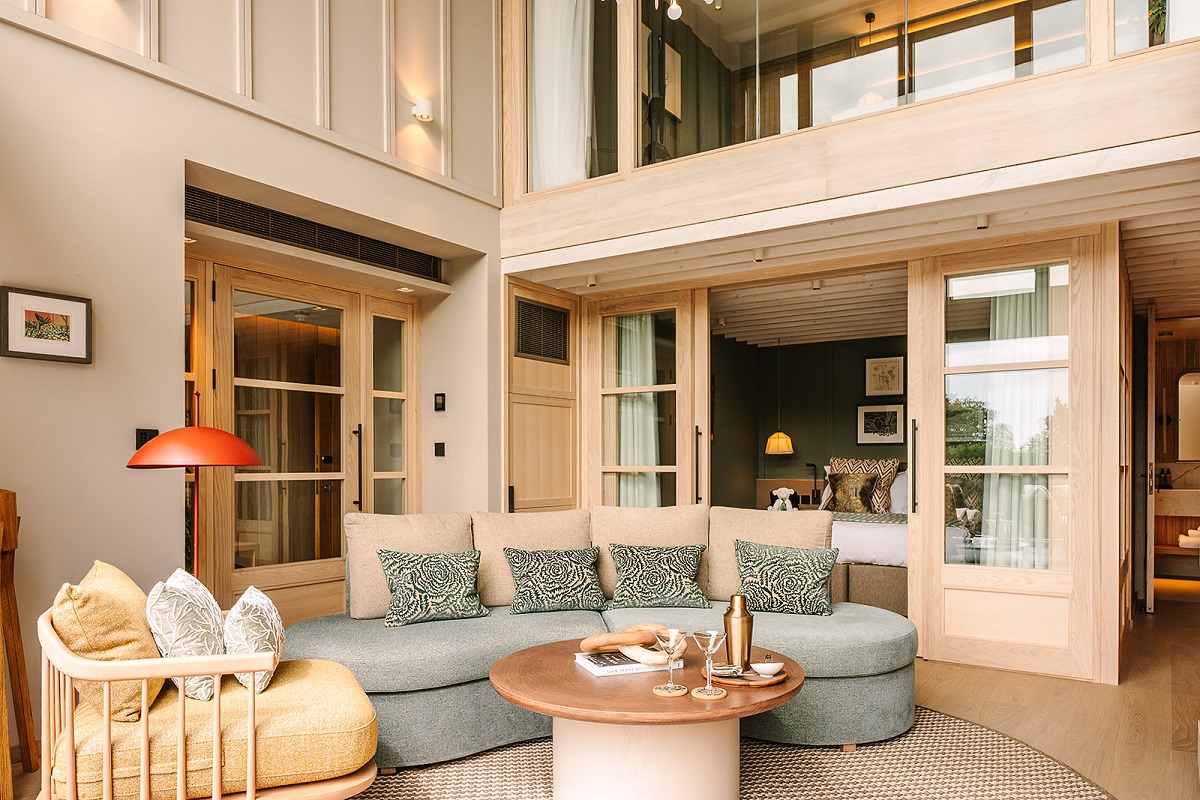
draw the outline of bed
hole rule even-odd
[[[838,550],[837,566],[830,583],[834,601],[847,601],[882,607],[907,616],[908,508],[908,475],[901,470],[894,482],[889,513],[865,514],[834,512],[831,546]],[[756,480],[757,508],[766,508],[770,505],[773,491],[780,488],[793,489],[796,500],[809,497],[815,483],[810,479],[790,479],[775,478]],[[964,544],[971,541],[970,534],[963,527],[948,525],[946,529],[946,550],[948,563],[974,563],[972,549]],[[811,504],[799,504],[799,510],[818,508]]]

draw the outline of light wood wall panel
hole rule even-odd
[[[237,0],[208,0],[199,3],[194,0],[159,0],[158,29],[159,61],[232,91],[240,91],[240,66],[242,55],[241,37],[243,29],[241,18],[243,5]]]
[[[252,0],[251,22],[252,62],[252,97],[311,123],[320,123],[320,3],[316,0]]]
[[[329,37],[330,127],[381,150],[387,149],[387,87],[386,82],[389,58],[385,48],[390,39],[385,28],[390,18],[386,0],[329,0]]]
[[[145,31],[146,9],[143,0],[105,0],[101,2],[94,0],[46,0],[45,13],[47,18],[84,33],[142,55],[147,55]]]
[[[495,28],[498,22],[496,5],[488,0],[455,0],[450,3],[450,74],[454,77],[450,102],[450,119],[454,121],[451,133],[450,165],[451,177],[487,191],[499,193],[497,182],[498,140],[499,136],[496,86],[492,78],[496,70],[479,69],[485,60],[497,68]]]
[[[395,155],[415,164],[440,172],[443,168],[443,132],[446,121],[442,83],[443,59],[443,5],[441,0],[405,0],[397,4],[394,27],[395,100]],[[418,99],[428,99],[432,102],[434,119],[426,124],[416,120],[411,113],[412,106]]]

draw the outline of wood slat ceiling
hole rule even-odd
[[[1121,223],[1122,249],[1129,272],[1135,311],[1142,311],[1153,302],[1158,319],[1200,315],[1200,208],[1194,207],[1174,213],[1126,220]]]

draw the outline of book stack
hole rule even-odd
[[[585,668],[594,675],[603,677],[615,675],[662,671],[667,671],[667,665],[650,665],[641,663],[619,652],[603,653],[581,653],[575,655],[576,663]],[[674,665],[676,669],[683,668],[683,660],[676,660]]]

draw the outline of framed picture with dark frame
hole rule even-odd
[[[92,308],[91,299],[0,285],[0,356],[88,364],[92,363]]]
[[[858,444],[904,444],[904,404],[858,407]]]

